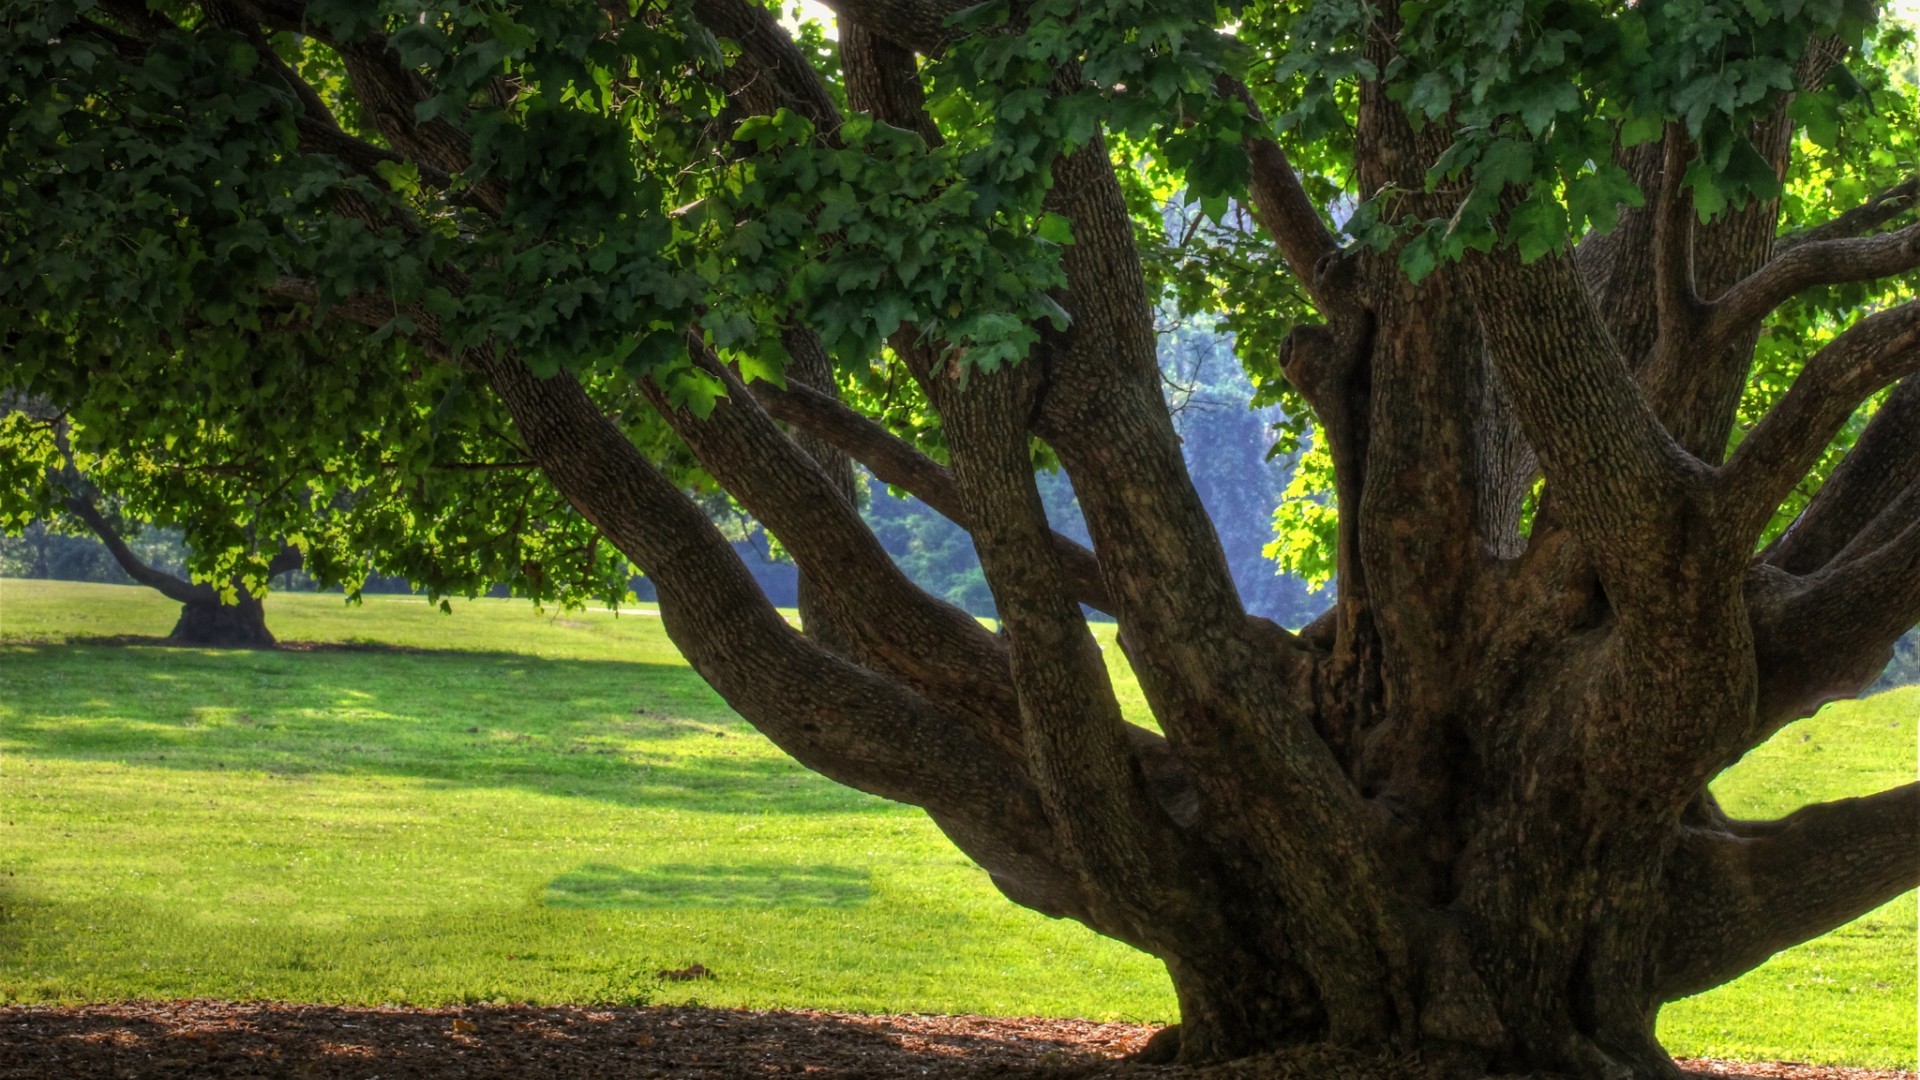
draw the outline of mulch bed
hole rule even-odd
[[[691,1007],[619,1008],[499,1006],[424,1009],[181,1001],[84,1006],[0,1008],[0,1080],[176,1080],[553,1080],[576,1077],[663,1078],[710,1080],[763,1077],[1075,1080],[1173,1080],[1177,1077],[1247,1077],[1394,1080],[1407,1074],[1389,1061],[1307,1055],[1200,1071],[1141,1066],[1118,1060],[1140,1048],[1154,1029],[1135,1025],[1054,1019],[957,1016],[875,1016],[814,1012],[762,1012]],[[1685,1062],[1700,1077],[1781,1080],[1920,1080],[1915,1073],[1788,1064]]]

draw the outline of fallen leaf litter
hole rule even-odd
[[[607,1076],[696,1080],[791,1076],[861,1080],[940,1078],[991,1080],[1239,1080],[1410,1080],[1411,1074],[1390,1059],[1310,1052],[1200,1070],[1144,1066],[1125,1061],[1156,1029],[1139,1025],[1066,1019],[854,1014],[800,1011],[769,1012],[691,1007],[480,1006],[436,1008],[360,1007],[190,1000],[61,1007],[0,1007],[0,1080],[546,1080]],[[1793,1064],[1683,1061],[1699,1080],[1920,1080],[1913,1072]]]

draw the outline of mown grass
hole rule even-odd
[[[691,1001],[722,1005],[1171,1019],[1173,997],[1156,963],[1074,926],[1008,904],[916,811],[843,789],[793,764],[736,717],[682,663],[649,613],[544,613],[504,600],[459,604],[450,618],[414,600],[371,598],[357,610],[330,596],[276,595],[269,622],[283,641],[358,643],[368,648],[233,652],[83,643],[90,636],[165,634],[177,609],[145,589],[2,581],[0,597],[0,1002],[195,996],[340,1002]],[[1661,1030],[1676,1053],[1910,1066],[1914,1057],[1914,901],[1910,895],[1831,936],[1788,952],[1735,984],[1669,1008]],[[1823,712],[1754,754],[1718,786],[1731,810],[1754,816],[1782,813],[1805,801],[1873,791],[1911,777],[1919,691],[1901,691]],[[655,973],[699,963],[716,974],[706,981],[661,981]]]

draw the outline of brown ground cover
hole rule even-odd
[[[494,1006],[428,1009],[179,1001],[84,1006],[0,1008],[0,1080],[153,1080],[187,1078],[218,1080],[554,1080],[589,1077],[717,1079],[762,1077],[1083,1080],[1150,1080],[1256,1078],[1335,1080],[1403,1080],[1413,1074],[1391,1060],[1297,1055],[1201,1071],[1142,1066],[1119,1060],[1142,1046],[1153,1029],[1135,1025],[1054,1019],[959,1016],[874,1016],[813,1012],[760,1012],[689,1007],[625,1008]],[[1774,1063],[1687,1062],[1699,1077],[1783,1080],[1919,1080],[1914,1073]]]

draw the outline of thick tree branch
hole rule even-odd
[[[916,58],[911,50],[876,34],[857,22],[845,21],[841,28],[840,46],[849,102],[854,109],[866,112],[890,125],[918,133],[929,146],[940,146],[944,140],[924,106],[924,91],[919,77]]]
[[[1658,215],[1658,194],[1663,180],[1664,144],[1650,141],[1633,147],[1616,147],[1613,162],[1627,172],[1639,189],[1650,196],[1640,207],[1619,206],[1620,223],[1610,232],[1591,231],[1576,248],[1576,260],[1593,293],[1595,309],[1630,369],[1639,372],[1648,364],[1659,329],[1653,290],[1654,229]]]
[[[1776,259],[1803,245],[1860,236],[1880,227],[1913,209],[1920,197],[1920,174],[1891,186],[1866,203],[1843,212],[1832,219],[1779,237],[1775,246]]]
[[[741,714],[794,758],[844,784],[920,806],[1016,900],[1052,914],[1087,917],[1080,884],[1058,861],[1044,811],[1016,759],[888,679],[835,655],[792,628],[775,610],[703,511],[659,473],[567,374],[541,380],[515,360],[482,353],[474,361],[510,411],[527,447],[565,497],[657,585],[663,625],[692,667]]]
[[[858,24],[889,41],[922,54],[936,55],[960,35],[946,24],[951,16],[971,5],[967,0],[825,0],[825,4],[844,20]]]
[[[1058,452],[1080,499],[1132,662],[1149,702],[1197,785],[1203,829],[1215,831],[1223,843],[1262,852],[1263,883],[1288,911],[1351,910],[1358,918],[1340,925],[1281,924],[1303,967],[1339,1007],[1329,1006],[1335,1038],[1359,1040],[1379,1034],[1378,919],[1392,918],[1361,900],[1382,886],[1364,823],[1368,812],[1308,717],[1310,653],[1290,635],[1259,631],[1245,616],[1210,519],[1192,485],[1162,394],[1153,324],[1129,216],[1103,141],[1097,139],[1054,164],[1056,204],[1073,222],[1075,241],[1063,254],[1071,328],[1045,350],[1046,377],[1034,428]]]
[[[1525,549],[1525,539],[1519,530],[1525,502],[1539,473],[1539,461],[1527,441],[1497,371],[1488,363],[1485,372],[1476,441],[1476,468],[1479,490],[1476,502],[1475,529],[1485,549],[1500,559],[1517,558]]]
[[[1510,400],[1567,521],[1595,561],[1610,594],[1618,603],[1639,596],[1654,606],[1667,589],[1656,566],[1673,556],[1676,522],[1691,502],[1703,471],[1666,433],[1598,320],[1583,282],[1570,259],[1552,255],[1524,265],[1515,251],[1505,249],[1466,260],[1482,332]]]
[[[303,552],[299,548],[284,542],[268,563],[265,575],[270,578],[303,568],[305,560]]]
[[[1191,482],[1162,396],[1155,335],[1130,219],[1103,142],[1098,139],[1055,163],[1056,193],[1074,226],[1076,241],[1062,253],[1069,284],[1064,303],[1074,319],[1063,348],[1053,350],[1047,362],[1049,381],[1038,410],[1039,431],[1060,453],[1083,498],[1097,554],[1108,571],[1109,589],[1150,590],[1168,632],[1179,634],[1182,623],[1208,627],[1238,623],[1245,617],[1215,534]],[[1109,553],[1137,566],[1108,566]],[[1114,598],[1124,615],[1132,607],[1117,591]]]
[[[1737,335],[1750,330],[1777,307],[1806,290],[1818,286],[1873,280],[1905,272],[1920,266],[1920,222],[1897,231],[1862,238],[1818,240],[1797,245],[1740,282],[1711,303],[1709,318],[1699,347],[1714,352],[1733,342]]]
[[[1655,366],[1671,361],[1666,358],[1689,349],[1697,333],[1702,307],[1696,292],[1693,263],[1694,202],[1682,181],[1694,148],[1680,124],[1668,124],[1663,145],[1661,181],[1654,210],[1654,296],[1658,330],[1655,346]]]
[[[1776,822],[1734,822],[1732,830],[1689,829],[1672,860],[1666,928],[1657,958],[1656,994],[1668,1001],[1716,986],[1754,968],[1780,950],[1823,934],[1920,885],[1920,784],[1909,784],[1874,795],[1808,806]]]
[[[950,380],[929,380],[953,454],[955,477],[1010,648],[1028,767],[1061,840],[1087,878],[1093,902],[1111,904],[1139,937],[1192,936],[1190,894],[1198,885],[1187,844],[1148,788],[1099,649],[1076,603],[1065,589],[1043,505],[1033,479],[1027,425],[1042,374],[1035,364],[989,374],[975,373],[964,389]]]
[[[1909,375],[1887,397],[1853,447],[1831,473],[1798,518],[1764,554],[1764,561],[1790,574],[1805,576],[1825,566],[1900,494],[1920,482],[1920,379]]]
[[[1675,337],[1643,374],[1643,383],[1660,419],[1677,444],[1705,464],[1716,465],[1724,459],[1759,332],[1757,322],[1743,330],[1730,330],[1710,348],[1692,343],[1704,330]],[[1695,293],[1701,297],[1715,297],[1767,264],[1778,228],[1779,200],[1766,198],[1729,211],[1711,221],[1693,223],[1692,258]],[[1752,123],[1746,133],[1753,148],[1778,176],[1785,177],[1790,163],[1796,126],[1788,111],[1790,96],[1781,95],[1768,114]],[[1817,38],[1809,43],[1794,72],[1799,86],[1815,86],[1846,48],[1833,38]]]
[[[842,633],[849,635],[853,658],[898,680],[947,711],[977,717],[987,735],[1010,748],[1019,746],[1018,705],[1009,679],[1006,647],[968,614],[923,592],[901,571],[823,468],[794,443],[725,367],[690,335],[696,363],[728,385],[728,393],[704,419],[668,405],[664,393],[647,383],[642,386],[658,410],[694,452],[708,472],[785,546],[817,592],[817,601]]]
[[[754,113],[769,114],[779,107],[787,107],[812,122],[817,132],[827,135],[837,130],[841,121],[838,108],[823,82],[771,10],[746,0],[698,0],[692,6],[693,15],[714,34],[734,41],[743,50],[738,66],[746,68],[746,78],[728,88],[731,97],[744,98]]]
[[[843,624],[847,617],[859,617],[857,612],[838,610],[829,602],[823,604],[820,584],[810,573],[801,572],[796,583],[797,605],[805,632],[842,655],[856,655],[859,629]],[[788,326],[781,335],[788,355],[788,366],[795,377],[833,387],[833,363],[815,332],[799,326]],[[821,469],[836,492],[851,506],[857,504],[858,491],[850,458],[830,444],[807,433],[795,431],[792,440]],[[704,351],[704,344],[692,340],[689,344]]]
[[[909,492],[955,524],[972,531],[950,470],[919,452],[912,445],[836,399],[790,378],[783,388],[766,381],[751,382],[749,390],[771,416],[826,441],[868,469],[878,480]],[[1077,602],[1111,614],[1112,605],[1093,553],[1068,537],[1053,532],[1052,545]]]
[[[176,602],[191,605],[217,605],[220,601],[219,593],[208,585],[190,582],[154,568],[136,556],[109,518],[85,495],[73,494],[64,499],[66,508],[98,537],[121,568],[137,583],[152,588]]]
[[[1751,431],[1721,471],[1717,484],[1725,510],[1724,524],[1736,541],[1750,545],[1782,500],[1816,462],[1828,443],[1863,400],[1884,386],[1920,368],[1920,301],[1910,301],[1859,321],[1810,358],[1799,378],[1770,412]]]

